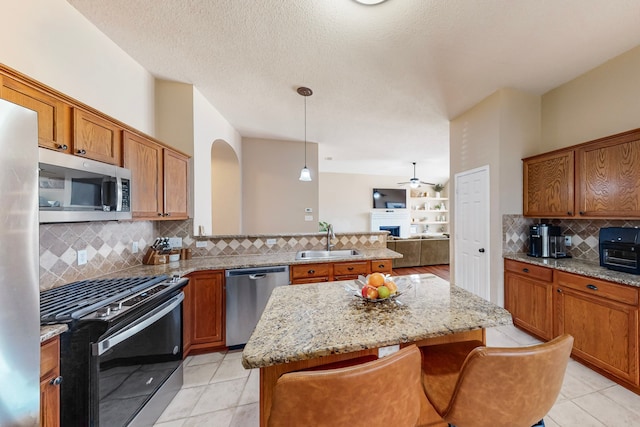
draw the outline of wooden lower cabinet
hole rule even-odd
[[[617,378],[638,392],[640,384],[638,365],[639,361],[638,334],[638,289],[626,286],[563,272],[556,272],[555,298],[556,316],[556,335],[567,333],[574,337],[573,356],[611,377]]]
[[[60,352],[60,342],[57,336],[48,340],[41,344],[40,381],[40,423],[41,427],[55,427],[60,426],[60,381],[61,383],[59,358]]]
[[[290,265],[290,276],[291,284],[296,284],[317,283],[321,282],[356,279],[360,275],[366,275],[374,272],[378,272],[391,274],[392,270],[392,262],[388,259],[380,259],[382,260],[348,261],[342,261],[333,263],[329,262],[319,263]]]
[[[212,351],[225,347],[225,307],[224,271],[199,271],[188,274],[189,282],[184,288],[185,298],[183,305],[183,336],[184,356]]]
[[[510,260],[505,260],[504,284],[505,288],[505,307],[513,316],[514,324],[544,340],[549,340],[553,338],[553,269]]]

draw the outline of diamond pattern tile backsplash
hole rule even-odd
[[[114,222],[96,222],[40,225],[40,291],[72,282],[96,277],[142,264],[142,257],[157,236],[182,238],[182,247],[191,249],[192,257],[208,257],[212,256],[270,254],[280,252],[292,252],[326,247],[326,237],[320,234],[306,234],[243,236],[197,237],[192,236],[193,226],[191,220],[154,222],[146,221]],[[333,243],[335,249],[346,248],[386,248],[386,233],[380,233],[377,240],[371,241],[372,233],[338,233]],[[87,265],[77,266],[77,250],[87,250]],[[197,241],[205,242],[207,246],[200,248],[195,246]],[[138,253],[133,253],[133,242],[138,242]]]
[[[561,227],[562,234],[572,236],[572,244],[566,251],[574,258],[595,262],[599,262],[599,229],[605,227],[640,227],[640,221],[636,220],[580,219],[542,219],[526,218],[521,215],[503,215],[503,253],[525,253],[529,251],[528,237],[530,225],[542,222]]]

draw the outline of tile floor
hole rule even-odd
[[[245,370],[240,363],[241,351],[233,351],[225,353],[214,353],[186,358],[184,369],[184,386],[160,417],[154,427],[257,427],[259,423],[259,374],[257,370]],[[640,397],[578,363],[570,360],[560,396],[545,420],[546,427],[640,427]],[[540,341],[513,327],[509,326],[487,329],[487,344],[493,346],[519,346],[533,344]]]

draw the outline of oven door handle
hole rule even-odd
[[[96,343],[92,344],[92,352],[94,356],[99,356],[103,354],[111,348],[116,345],[138,333],[148,327],[180,305],[184,299],[184,293],[181,293],[159,306],[139,319],[131,325],[116,334]]]

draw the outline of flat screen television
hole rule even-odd
[[[406,208],[407,194],[406,189],[373,188],[373,209],[397,209]]]

